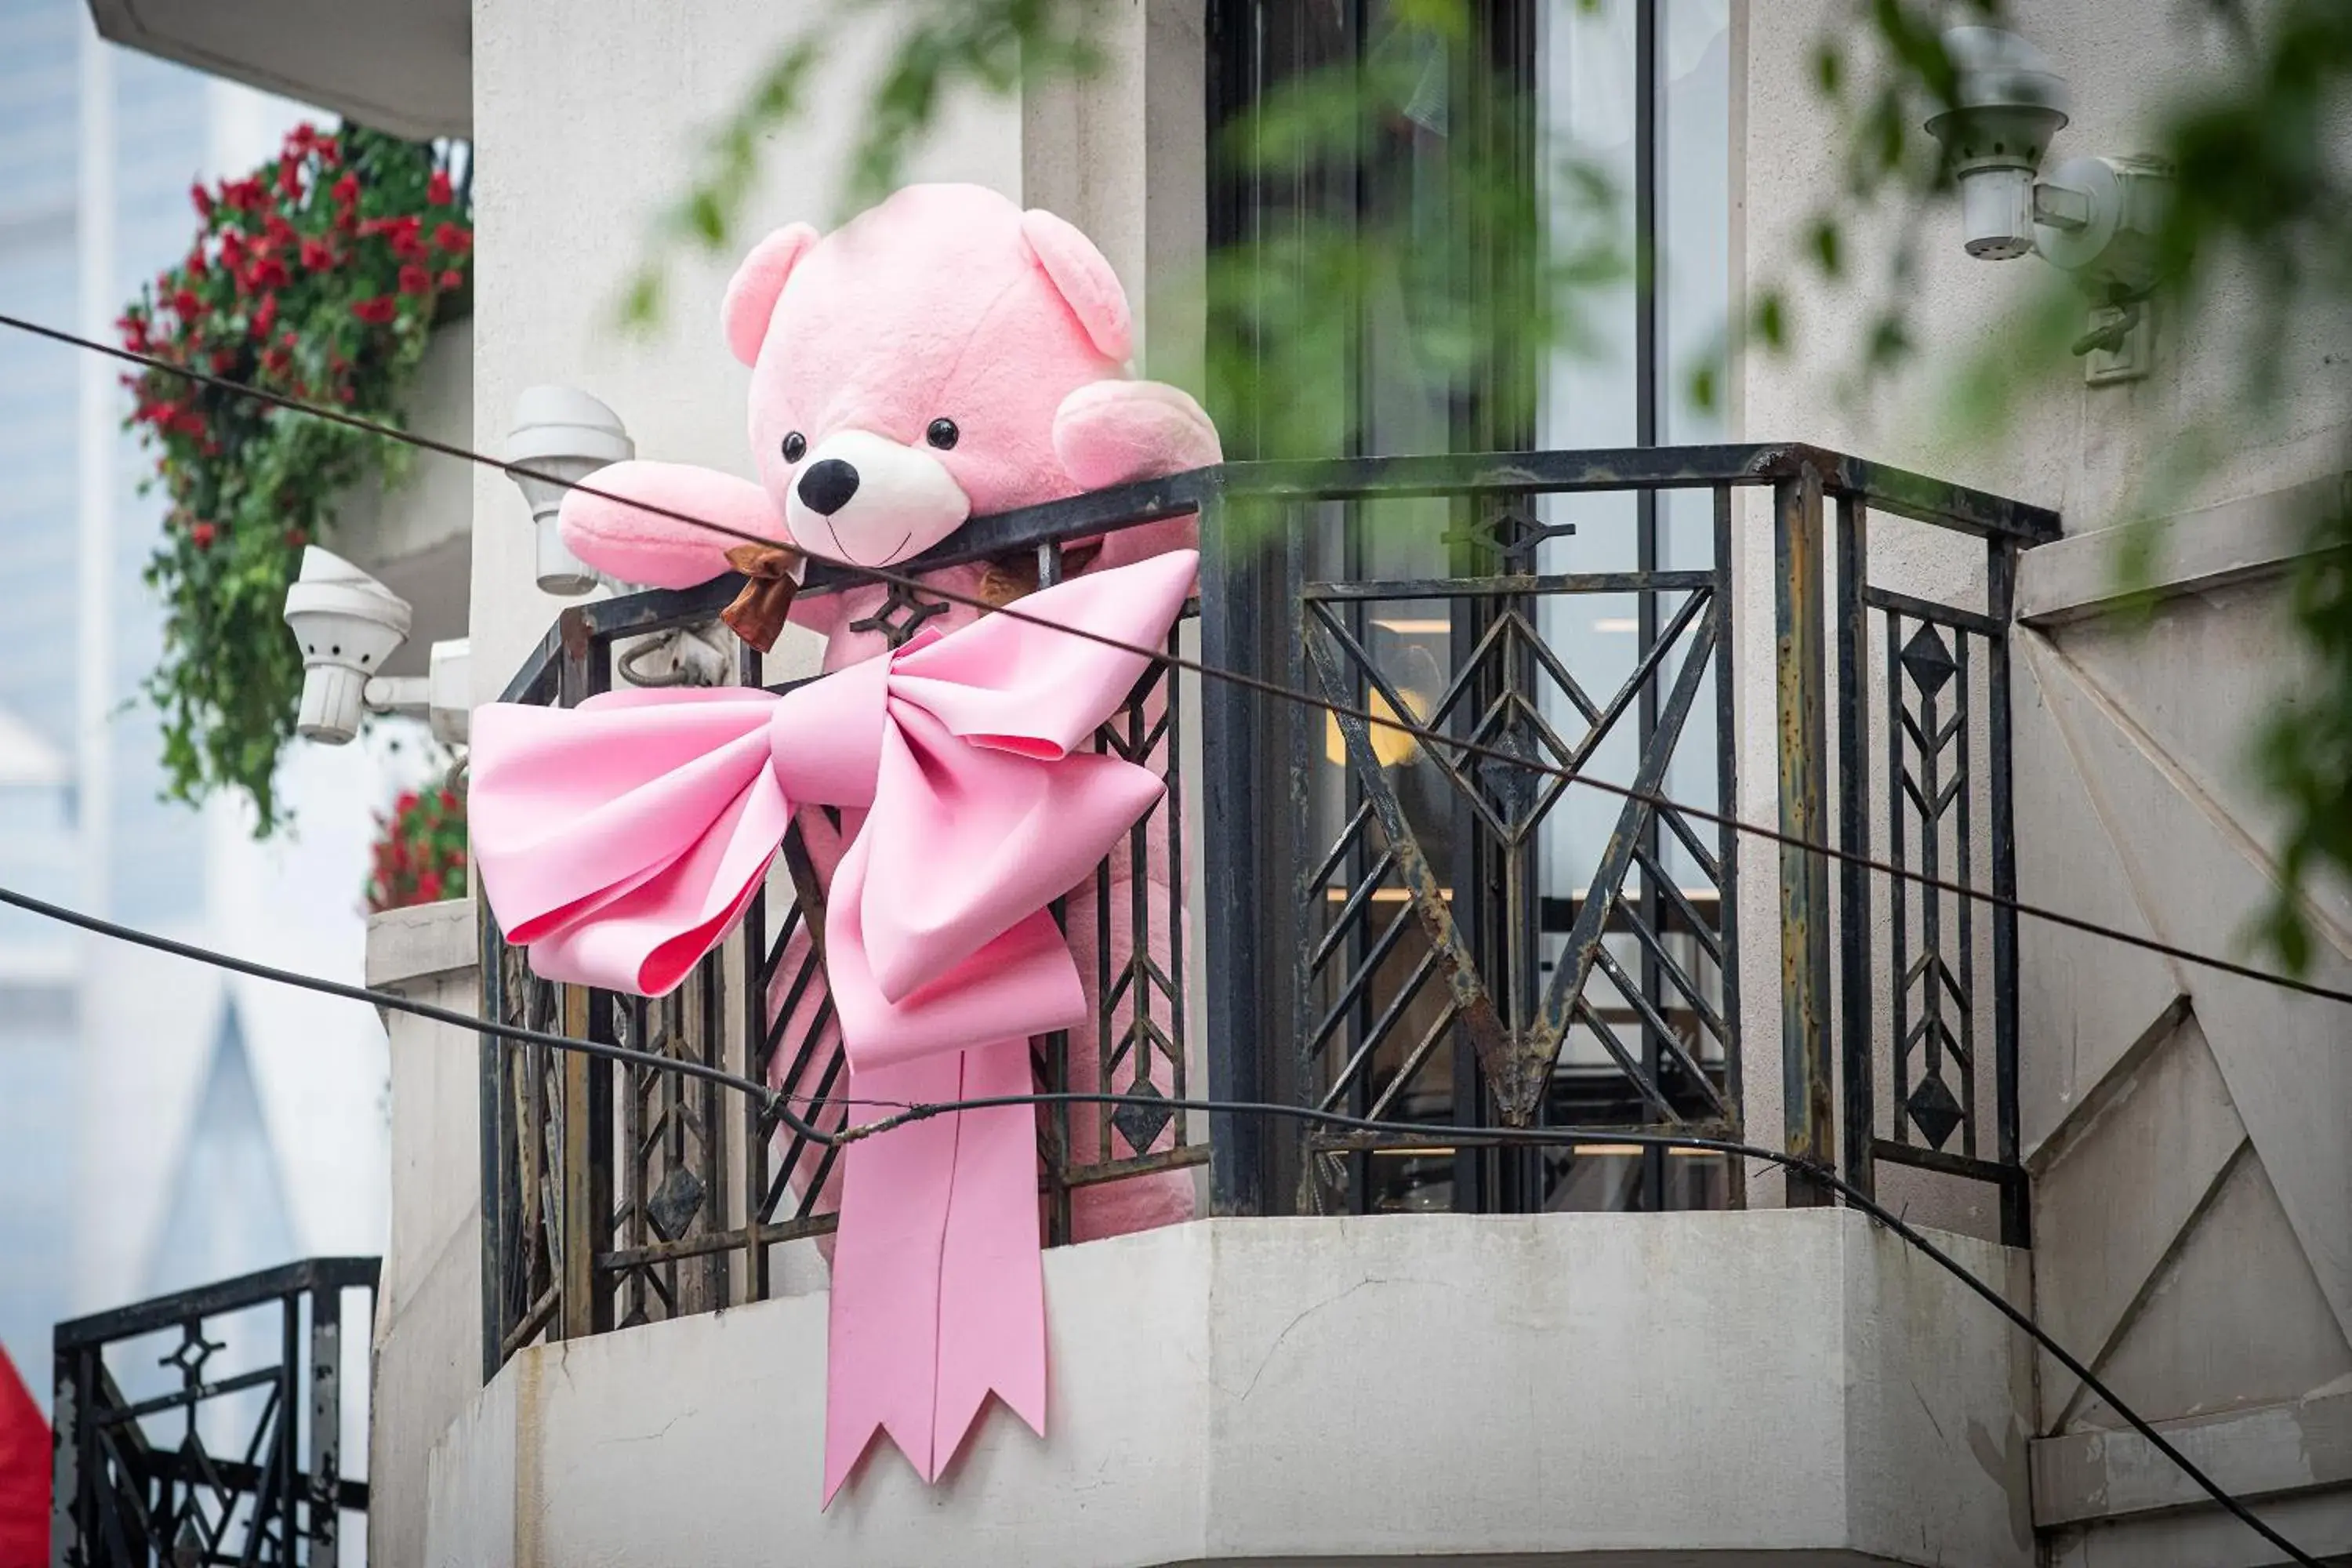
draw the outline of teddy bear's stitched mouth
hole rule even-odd
[[[887,563],[897,558],[898,552],[912,538],[911,529],[902,535],[901,539],[886,552],[879,562],[871,563],[863,562],[848,551],[837,530],[828,521],[826,527],[843,561],[850,564],[863,566],[877,566]]]

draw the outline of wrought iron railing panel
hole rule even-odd
[[[530,1046],[485,1056],[485,1376],[524,1344],[707,1311],[773,1294],[778,1248],[826,1237],[836,1222],[838,1152],[791,1129],[778,1109],[654,1064],[593,1059]],[[1049,1243],[1084,1234],[1091,1188],[1206,1163],[1196,1128],[1167,1104],[1189,1094],[1181,680],[1172,667],[1154,667],[1090,743],[1094,751],[1149,766],[1167,782],[1166,797],[1055,911],[1069,934],[1095,1017],[1092,1028],[1033,1042],[1040,1089],[1102,1087],[1138,1101],[1114,1108],[1059,1105],[1040,1110],[1041,1185]],[[824,890],[851,826],[838,811],[809,807],[793,823],[766,888],[751,900],[739,931],[670,995],[652,1000],[543,982],[493,928],[486,940],[485,1012],[512,1025],[564,1032],[740,1073],[771,1086],[805,1122],[826,1133],[892,1108],[856,1103],[823,965]],[[646,595],[566,613],[566,627],[510,688],[509,700],[570,705],[608,687],[623,642],[709,616],[707,594]],[[947,606],[913,590],[896,595],[869,626],[903,644]],[[738,675],[758,684],[760,662],[747,651]]]
[[[312,1259],[59,1324],[55,1332],[53,1558],[62,1568],[195,1568],[205,1564],[333,1565],[352,1517],[365,1515],[367,1483],[347,1476],[342,1443],[345,1292],[363,1296],[356,1350],[363,1354],[380,1265],[372,1258]]]
[[[1236,1110],[1180,1116],[1162,1100],[1262,1101],[1473,1128],[1545,1122],[1769,1139],[1743,1114],[1742,992],[1778,997],[1786,1150],[1867,1184],[1882,1160],[1998,1185],[2011,1238],[2023,1235],[2016,1142],[2015,921],[1953,894],[1887,883],[1822,848],[1875,851],[1926,876],[2012,890],[2005,630],[2016,551],[2056,535],[2050,512],[1811,447],[1776,445],[1228,465],[976,521],[906,570],[1031,556],[1053,581],[1066,542],[1193,512],[1202,527],[1200,657],[1207,666],[1435,731],[1433,741],[1227,681],[1155,668],[1095,745],[1161,772],[1168,799],[1058,910],[1097,1010],[1091,1028],[1033,1043],[1041,1089],[1098,1084],[1133,1103],[1040,1110],[1041,1185],[1049,1242],[1084,1239],[1088,1188],[1206,1162],[1211,1213],[1738,1203],[1742,1186],[1720,1163],[1669,1179],[1659,1150],[1503,1151],[1494,1142],[1338,1135]],[[783,1251],[832,1229],[835,1154],[761,1106],[662,1068],[546,1054],[492,1049],[484,1079],[486,1374],[520,1345],[767,1298]],[[824,891],[850,822],[803,810],[740,930],[677,994],[652,1004],[539,982],[489,929],[483,975],[488,1013],[757,1077],[826,1129],[888,1108],[845,1106],[849,1083],[824,977]],[[509,700],[572,704],[609,685],[617,644],[714,617],[741,584],[736,579],[570,609],[509,688]],[[1990,586],[1981,608],[1911,599],[1867,579],[1869,529],[1919,526],[1982,542]],[[1740,693],[1775,731],[1781,847],[1742,846],[1734,828]],[[1589,552],[1565,505],[1685,519],[1703,560]],[[1769,501],[1739,569],[1774,583],[1771,670],[1741,670],[1733,544],[1748,489]],[[1779,973],[1754,932],[1742,975],[1738,874],[1779,858]],[[1573,656],[1554,631],[1570,610],[1632,634],[1614,662]],[[935,597],[900,591],[867,627],[901,641],[941,613]],[[1368,513],[1403,506],[1430,524],[1409,549],[1364,548]],[[1551,769],[1630,789],[1560,826],[1582,789]],[[1424,662],[1407,671],[1392,656],[1397,623],[1422,625]],[[1612,1158],[1640,1180],[1597,1192],[1586,1175]],[[803,593],[835,591],[854,574],[817,563]],[[1187,942],[1187,885],[1197,878],[1208,919]]]
[[[2015,897],[2008,681],[2014,545],[1990,542],[1980,606],[1900,594],[1869,580],[1870,516],[1858,500],[1843,508],[1839,663],[1850,693],[1842,719],[1853,731],[1842,744],[1840,845],[1916,873],[1916,879],[1846,877],[1843,898],[1845,931],[1845,1163],[1866,1183],[1882,1161],[1993,1187],[2003,1238],[2021,1246],[2027,1240],[2027,1183],[2018,1154],[2017,918],[2012,910],[1952,891],[1949,883]]]

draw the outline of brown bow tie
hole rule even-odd
[[[747,645],[764,654],[771,651],[787,619],[798,585],[792,573],[803,558],[800,552],[784,547],[747,542],[730,549],[725,554],[730,565],[748,579],[739,595],[719,617]]]

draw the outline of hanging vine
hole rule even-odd
[[[413,142],[353,126],[328,135],[307,124],[291,132],[277,158],[247,176],[190,191],[200,226],[187,257],[143,289],[118,322],[125,347],[175,364],[398,426],[402,401],[434,330],[470,310],[472,231],[461,147]],[[336,515],[352,488],[370,479],[398,484],[413,454],[404,446],[153,370],[124,378],[135,399],[128,422],[156,458],[152,480],[169,498],[163,535],[143,574],[164,600],[163,657],[142,686],[161,714],[167,794],[193,804],[225,789],[249,796],[263,837],[281,824],[275,775],[295,723],[302,671],[298,651],[281,621],[284,596],[308,542],[331,543]]]

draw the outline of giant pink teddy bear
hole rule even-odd
[[[696,585],[725,573],[736,539],[627,504],[632,500],[854,566],[895,567],[942,542],[968,519],[1219,461],[1215,429],[1194,401],[1174,387],[1127,376],[1132,322],[1121,285],[1098,250],[1069,223],[974,185],[908,186],[826,237],[802,223],[772,232],[741,262],[724,296],[727,345],[751,369],[750,432],[760,484],[698,467],[634,460],[601,470],[562,506],[562,534],[581,559],[624,580],[669,589]],[[884,654],[920,627],[950,630],[978,617],[978,609],[868,584],[793,600],[790,619],[825,637],[825,671]],[[1076,1189],[1072,1229],[1081,1241],[1191,1218],[1190,1173],[1178,1170]],[[1192,519],[1118,531],[1066,552],[1066,572],[1094,572],[1193,543]],[[964,598],[1003,604],[1034,581],[1032,562],[949,566],[919,576]],[[1066,928],[1089,1005],[1100,1014],[1097,885],[1090,877],[1068,894]],[[1165,806],[1149,823],[1148,951],[1163,973],[1171,973]],[[810,1053],[802,1081],[786,1082],[796,1046],[821,1012],[821,985],[798,998],[770,1075],[774,1087],[811,1094],[828,1049]],[[822,886],[862,823],[808,808],[796,819]],[[1132,872],[1124,855],[1113,857],[1110,971],[1115,982],[1131,958]],[[1069,1039],[1070,1088],[1088,1092],[1100,1087],[1095,1039],[1079,1031]],[[777,967],[770,1007],[780,1008],[808,955],[803,927]],[[1099,1114],[1079,1107],[1070,1115],[1075,1153],[1083,1161],[1100,1150]],[[1111,1021],[1114,1042],[1126,1036],[1132,1001]],[[818,1208],[838,1202],[830,1183]]]

